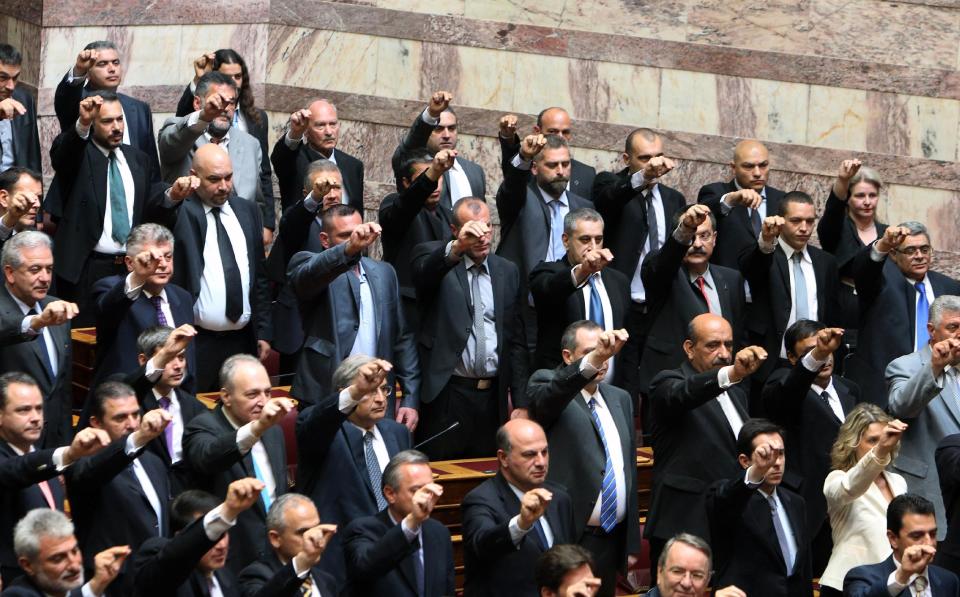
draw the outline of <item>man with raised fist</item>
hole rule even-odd
[[[8,44],[0,44],[0,172],[4,172],[14,167],[28,169],[34,172],[42,172],[36,109],[33,97],[29,92],[18,86],[19,79],[22,69],[22,56],[19,50]]]
[[[0,208],[2,212],[0,219],[0,247],[14,234],[27,230],[37,230],[37,215],[41,205],[43,196],[42,177],[39,172],[25,167],[14,166],[0,172]],[[0,78],[2,78],[2,62],[0,62]]]

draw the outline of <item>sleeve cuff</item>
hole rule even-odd
[[[776,240],[769,243],[765,241],[762,235],[758,239],[758,245],[761,252],[765,254],[770,254],[774,252],[776,247]]]
[[[130,273],[125,277],[124,288],[124,292],[128,299],[133,300],[138,298],[143,288],[143,284],[136,287],[132,287],[132,273]]]
[[[359,401],[354,400],[349,391],[349,389],[343,389],[339,395],[338,409],[345,415],[347,415],[355,409]]]
[[[86,140],[89,138],[91,127],[89,126],[84,127],[78,118],[75,126],[75,130],[78,135],[81,139]]]
[[[312,191],[304,198],[303,203],[304,207],[309,211],[315,214],[320,210],[321,204],[313,198]]]
[[[896,581],[896,570],[894,570],[887,579],[887,586],[888,592],[891,597],[894,597],[898,595],[906,589],[908,585],[903,585]]]
[[[67,446],[63,446],[54,450],[54,452],[51,459],[58,472],[61,472],[67,469],[71,465],[65,465],[63,461],[65,453],[68,448]]]
[[[580,289],[587,285],[589,281],[590,276],[587,276],[582,283],[577,281],[577,273],[582,266],[580,263],[571,268],[570,271],[571,280],[573,285],[576,289]]]
[[[101,597],[94,592],[89,581],[82,586],[81,593],[81,597]]]
[[[728,199],[731,193],[726,193],[721,197],[720,202],[720,208],[721,214],[725,216],[729,214],[733,207],[729,204]]]
[[[515,168],[522,170],[529,170],[531,167],[531,161],[524,160],[518,152],[511,160],[511,165]]]
[[[421,113],[420,117],[422,121],[432,126],[438,125],[441,119],[432,117],[429,113],[429,109],[427,108]]]
[[[725,390],[739,382],[732,382],[730,379],[730,373],[733,369],[733,365],[729,365],[719,369],[717,378],[721,389]]]
[[[822,361],[816,359],[813,355],[813,351],[811,349],[801,360],[801,362],[804,368],[805,368],[809,371],[814,372],[818,371],[825,365],[827,361],[826,359]]]
[[[673,232],[672,237],[679,243],[688,246],[693,245],[693,240],[696,234],[696,230],[692,233],[688,234],[682,224],[679,224]]]
[[[744,483],[747,487],[751,489],[755,489],[761,486],[764,479],[759,480],[761,481],[754,482],[750,480],[754,467],[751,465],[746,471],[744,477]]]
[[[400,525],[403,532],[408,542],[412,542],[421,535],[421,529],[419,528],[415,530],[411,529],[407,526],[407,521],[405,516]]]
[[[138,445],[134,440],[135,432],[129,434],[126,441],[125,452],[127,455],[133,457],[141,450],[146,446],[146,444]]]
[[[295,557],[291,559],[291,565],[293,569],[295,574],[299,579],[304,580],[308,575],[310,571],[309,567],[303,570],[299,570],[296,563],[297,561]]]
[[[876,241],[870,245],[870,259],[875,262],[879,262],[883,261],[886,257],[888,253],[883,253],[879,251],[876,247]]]
[[[203,519],[204,530],[209,541],[217,541],[236,524],[236,520],[228,520],[222,516],[223,505],[221,504],[206,514]]]
[[[205,130],[209,123],[200,119],[201,111],[196,111],[187,116],[186,125],[189,128],[194,132],[201,134]]]
[[[71,85],[78,86],[85,84],[87,79],[86,75],[78,76],[74,76],[74,68],[70,67],[66,75],[66,82]]]
[[[591,379],[595,377],[599,371],[599,370],[587,361],[584,357],[581,361],[579,369],[581,374],[587,379]]]
[[[32,321],[34,317],[38,317],[35,315],[28,315],[24,317],[21,323],[21,327],[20,331],[22,335],[35,336],[39,335],[40,332],[34,330],[31,326]]]
[[[523,538],[532,528],[525,530],[519,527],[519,515],[515,515],[508,523],[508,529],[511,539],[515,546],[517,546]]]
[[[159,380],[163,370],[163,368],[159,368],[156,364],[153,358],[150,358],[145,365],[145,376],[150,383],[155,383]]]
[[[236,444],[241,453],[245,454],[250,451],[259,439],[252,433],[252,423],[247,423],[239,428],[236,433]]]
[[[462,260],[462,256],[459,257],[452,254],[452,248],[454,241],[449,241],[445,247],[444,254],[446,260],[451,263],[458,263]]]
[[[645,187],[647,183],[642,170],[639,170],[632,175],[631,174],[630,181],[631,187],[635,190],[641,189]]]
[[[289,129],[284,136],[284,141],[286,145],[290,150],[294,150],[298,149],[302,141],[302,137],[299,139],[295,139],[291,137]]]

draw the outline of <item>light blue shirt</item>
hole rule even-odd
[[[376,344],[377,346],[375,312],[371,287],[362,264],[358,263],[360,292],[359,321],[356,338],[350,353],[351,356],[358,354],[371,355],[377,355]],[[356,276],[355,270],[351,270],[345,275]]]

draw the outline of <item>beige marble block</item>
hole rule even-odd
[[[866,151],[866,125],[868,117],[865,91],[836,88],[813,85],[810,90],[807,124],[806,144],[814,146],[857,151]]]
[[[960,101],[916,96],[907,96],[906,102],[911,156],[948,161],[954,161],[957,154],[958,145],[957,128],[956,124],[960,124]]]
[[[716,78],[713,74],[665,69],[661,71],[659,123],[659,127],[664,129],[707,134],[718,134],[720,120]]]
[[[42,41],[41,52],[42,61],[40,77],[41,87],[55,88],[69,68],[75,64],[77,56],[86,44],[94,40],[107,39],[117,42],[116,35],[112,37],[108,36],[108,28],[102,27],[57,27],[43,29],[41,37]]]
[[[792,144],[803,143],[806,138],[809,86],[804,84],[778,82],[754,78],[750,83],[751,100],[756,116],[754,136],[766,140]]]
[[[609,62],[596,62],[596,75],[597,83],[595,87],[575,86],[582,103],[590,106],[590,110],[581,110],[588,114],[580,118],[641,127],[657,127],[658,121],[660,94],[660,74],[659,69]]]
[[[877,215],[880,220],[892,224],[897,224],[905,221],[914,220],[925,224],[930,232],[931,242],[937,250],[960,251],[960,231],[956,224],[956,206],[960,196],[954,191],[891,184],[886,186],[877,210]]]
[[[378,52],[375,88],[374,95],[403,99],[420,99],[420,91],[419,72],[421,65],[421,42],[409,40],[389,38],[380,38]]]
[[[368,94],[374,90],[376,83],[379,42],[374,36],[290,27],[272,27],[270,35],[268,54],[273,57],[267,69],[267,83],[307,87]]]
[[[513,109],[522,113],[538,114],[543,108],[556,105],[567,108],[573,118],[579,117],[574,108],[573,93],[587,93],[588,90],[575,91],[571,89],[570,72],[570,61],[564,58],[521,53],[517,53],[515,65],[515,81]]]
[[[514,106],[514,91],[517,86],[515,78],[515,65],[517,53],[461,46],[455,49],[460,65],[459,83],[454,93],[457,98],[454,103],[507,112]]]

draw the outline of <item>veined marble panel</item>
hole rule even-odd
[[[808,111],[806,143],[809,145],[854,151],[867,151],[866,136],[868,117],[868,109],[865,91],[817,86],[811,86]]]
[[[0,31],[3,43],[9,43],[18,49],[22,56],[20,82],[36,86],[40,83],[41,48],[41,28],[38,24],[22,18],[0,15]]]
[[[276,58],[267,70],[266,79],[267,83],[337,90],[356,93],[369,93],[376,88],[377,68],[379,45],[378,39],[372,36],[296,27],[275,27],[271,29],[267,54]]]
[[[2,0],[0,3],[0,14],[5,15],[31,23],[40,26],[42,22],[42,15],[43,3],[37,0]]]
[[[928,228],[933,246],[938,250],[960,252],[960,230],[957,226],[956,212],[960,194],[956,191],[913,187],[895,184],[885,186],[885,193],[878,207],[878,217],[891,224],[914,220],[924,223]]]
[[[716,75],[684,71],[661,71],[659,128],[663,129],[713,135],[720,133],[720,107],[718,103]]]

